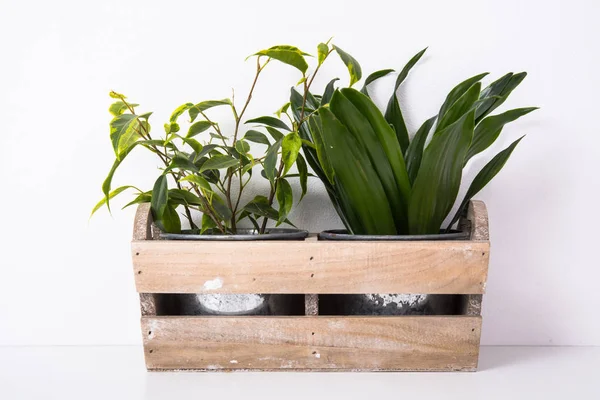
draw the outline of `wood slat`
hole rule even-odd
[[[160,241],[136,241],[132,243],[132,255],[137,290],[141,293],[317,293],[325,294],[344,293],[418,293],[441,294],[476,294],[483,293],[487,272],[489,243],[472,241],[402,242],[267,241],[239,242]]]
[[[455,370],[471,371],[477,368],[481,317],[452,316],[384,317],[142,317],[146,363],[148,370],[165,369],[229,370],[249,369],[268,370],[288,369],[329,370],[370,370],[450,371]]]

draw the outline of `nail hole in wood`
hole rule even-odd
[[[314,273],[312,273],[311,276],[311,278],[314,277]]]
[[[315,351],[313,351],[312,354],[314,355],[318,352]]]
[[[138,271],[138,274],[141,274],[142,272],[143,271]]]
[[[153,353],[153,350],[151,349],[150,348],[149,353]]]
[[[252,281],[256,281],[256,278],[253,278]]]
[[[152,333],[152,331],[150,331],[149,330],[148,335],[151,335]]]
[[[482,256],[485,256],[485,252],[482,252]]]
[[[475,330],[475,328],[472,328],[472,332],[476,331]]]
[[[311,255],[310,260],[313,260],[315,258],[312,256]]]
[[[141,253],[138,252],[136,252],[136,256],[137,256]]]
[[[315,334],[315,332],[312,332],[313,337]]]

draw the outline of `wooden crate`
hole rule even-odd
[[[474,371],[477,367],[481,328],[481,302],[486,283],[489,257],[489,241],[486,209],[482,202],[473,201],[459,225],[472,233],[468,241],[360,242],[318,241],[314,237],[304,241],[211,242],[157,240],[158,232],[152,221],[148,205],[140,205],[136,215],[132,247],[132,253],[136,287],[140,297],[142,315],[141,322],[147,370],[283,370],[420,371]],[[305,295],[305,316],[171,316],[157,314],[157,304],[162,293],[257,293]],[[461,315],[432,316],[319,316],[318,294],[356,294],[360,293],[403,293],[460,294],[464,300]]]

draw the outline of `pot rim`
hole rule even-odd
[[[307,230],[303,230],[288,228],[267,228],[265,234],[258,234],[256,229],[252,228],[242,228],[237,230],[245,233],[231,235],[217,234],[212,234],[212,229],[207,230],[208,233],[203,234],[185,233],[183,232],[196,232],[193,230],[184,230],[179,234],[160,232],[160,239],[169,240],[184,240],[207,241],[254,241],[277,240],[304,240],[309,234]]]
[[[468,240],[470,236],[470,232],[466,231],[452,230],[448,233],[417,235],[356,235],[347,233],[347,230],[343,229],[334,229],[332,230],[326,230],[319,233],[317,238],[320,240],[355,241],[430,241],[453,240]]]

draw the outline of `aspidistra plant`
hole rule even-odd
[[[265,233],[268,220],[292,225],[288,218],[294,202],[290,179],[299,178],[302,192],[300,200],[306,194],[308,171],[306,162],[299,152],[302,144],[298,131],[299,126],[289,116],[291,125],[279,118],[287,113],[287,105],[278,110],[276,116],[264,116],[243,121],[261,73],[271,60],[277,60],[297,68],[302,74],[301,82],[312,81],[317,71],[307,76],[308,65],[305,59],[307,54],[292,46],[275,46],[252,55],[256,58],[256,73],[246,99],[241,108],[236,107],[234,99],[210,100],[197,103],[186,103],[177,108],[164,126],[165,135],[157,139],[153,137],[149,120],[152,113],[136,113],[137,104],[130,103],[123,94],[111,92],[110,96],[117,101],[108,108],[113,117],[110,123],[110,136],[116,159],[102,186],[104,197],[93,209],[92,215],[105,204],[110,212],[110,200],[130,188],[136,191],[136,197],[124,207],[150,202],[154,220],[163,231],[176,233],[181,231],[180,209],[194,231],[237,234],[238,223],[247,218],[260,234]],[[160,160],[162,167],[152,189],[144,192],[131,184],[111,189],[112,177],[124,159],[138,146],[153,152]],[[254,166],[262,167],[261,175],[270,182],[268,192],[242,204],[244,190],[252,179]],[[224,132],[220,124],[207,116],[212,107],[230,107],[234,124],[231,132]],[[250,142],[263,145],[265,151],[257,156],[252,154]],[[184,113],[189,116],[187,133],[183,133],[180,123]],[[193,221],[191,209],[202,212],[201,225]],[[289,171],[295,164],[297,173]],[[248,125],[255,129],[245,129]]]
[[[393,93],[383,114],[369,97],[368,84],[394,71],[390,69],[375,72],[367,77],[361,91],[351,88],[362,76],[359,63],[348,54],[334,47],[348,68],[350,74],[350,88],[339,89],[334,88],[335,79],[328,84],[322,96],[315,96],[305,91],[302,95],[292,88],[291,107],[298,122],[304,118],[298,111],[303,97],[308,99],[307,105],[313,110],[299,132],[307,144],[302,147],[309,164],[324,184],[335,208],[349,232],[357,234],[432,234],[439,233],[456,200],[462,179],[463,168],[471,158],[489,147],[498,137],[505,125],[536,109],[535,107],[513,109],[497,115],[488,115],[501,105],[525,77],[526,73],[508,73],[482,90],[480,81],[487,73],[479,74],[460,83],[450,91],[437,114],[424,122],[411,139],[396,95],[397,90],[426,49],[416,54],[398,74]],[[502,168],[521,138],[493,157],[476,176],[446,229],[454,225],[469,202]]]

